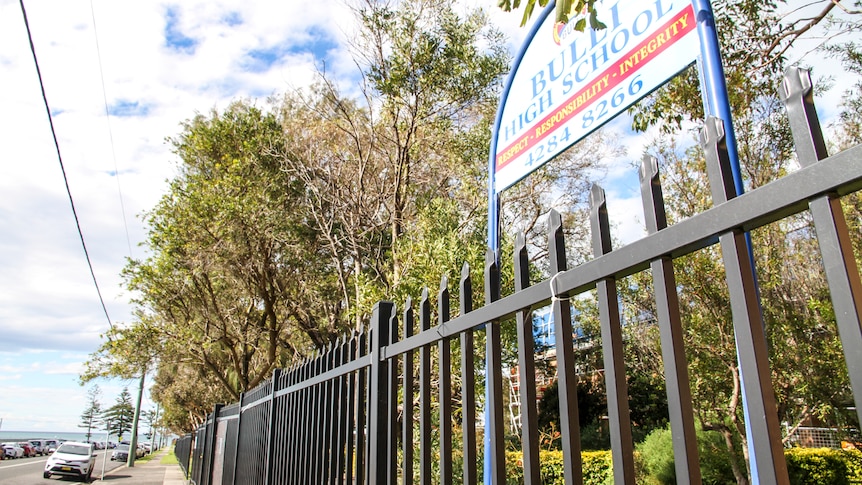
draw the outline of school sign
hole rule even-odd
[[[606,29],[580,32],[573,30],[574,21],[567,24],[555,23],[553,3],[543,11],[515,62],[500,104],[492,148],[495,193],[500,193],[605,123],[694,62],[701,51],[692,4],[686,0],[606,0],[597,7],[599,19],[606,25]]]

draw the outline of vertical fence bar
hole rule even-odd
[[[356,404],[356,430],[355,445],[356,467],[354,479],[356,485],[361,485],[365,483],[367,466],[366,461],[366,428],[367,382],[367,378],[368,368],[362,368],[357,373]],[[369,334],[368,330],[363,330],[359,337],[357,354],[360,358],[365,356],[369,353],[367,349]]]
[[[748,251],[744,232],[739,229],[719,236],[729,292],[741,375],[743,392],[748,406],[751,435],[747,437],[755,452],[750,458],[756,462],[752,466],[754,482],[764,485],[789,483],[769,366],[768,351],[752,264]],[[704,149],[714,205],[722,204],[737,196],[735,190],[725,147],[723,123],[717,118],[709,117],[701,134],[701,143]]]
[[[634,454],[624,359],[622,331],[615,278],[609,277],[596,282],[599,309],[608,411],[614,473],[614,483],[634,485],[635,481]],[[599,257],[611,252],[611,238],[604,190],[599,186],[594,184],[591,189],[591,221],[594,256]]]
[[[461,353],[461,366],[462,382],[461,391],[462,413],[462,436],[463,460],[462,483],[466,485],[475,485],[477,481],[477,451],[475,389],[474,338],[472,329],[461,333],[460,337]],[[472,299],[473,295],[469,264],[463,263],[459,286],[460,306],[460,314],[464,315],[472,311]]]
[[[356,438],[359,433],[355,418],[357,407],[357,401],[358,371],[348,376],[347,385],[347,399],[348,405],[347,428],[348,432],[347,436],[345,462],[345,483],[352,485],[356,476],[355,472],[356,466],[354,462]],[[349,361],[355,361],[359,356],[359,336],[358,332],[354,331],[349,342]]]
[[[432,479],[432,446],[431,397],[431,350],[430,345],[425,345],[420,350],[420,381],[419,386],[420,406],[420,485],[431,485]],[[431,323],[431,313],[428,288],[423,288],[420,304],[420,326],[422,332],[430,331]]]
[[[215,404],[211,420],[209,424],[210,428],[207,435],[206,456],[204,463],[204,468],[201,482],[207,485],[211,485],[213,474],[216,450],[216,436],[218,429],[218,416],[224,404]],[[131,454],[136,450],[130,450]]]
[[[862,424],[862,353],[858,351],[862,346],[862,284],[851,241],[848,227],[839,197],[834,194],[828,194],[810,201],[809,206],[816,232],[835,315],[855,402],[857,417]],[[782,92],[787,108],[799,162],[802,167],[812,166],[828,155],[813,100],[813,87],[809,71],[793,67],[786,72]]]
[[[386,483],[394,484],[398,483],[398,449],[397,445],[398,431],[397,425],[398,421],[398,358],[394,359],[387,359],[388,368],[386,377],[388,381],[387,388],[387,424],[388,434],[387,441],[388,447],[384,450],[377,451],[387,453]],[[398,323],[396,307],[394,305],[390,317],[386,323],[389,328],[387,345],[398,342]]]
[[[275,394],[277,387],[277,383],[282,371],[280,368],[275,368],[271,380],[271,385],[270,402],[267,432],[267,437],[265,449],[266,476],[265,481],[266,485],[272,484],[272,475],[273,469],[272,456],[274,436],[276,429]]]
[[[328,441],[326,444],[326,468],[325,483],[330,484],[334,484],[337,470],[337,451],[338,433],[339,415],[340,389],[338,385],[340,378],[328,380],[329,394],[329,398],[326,403],[328,411]],[[336,369],[340,364],[340,353],[341,341],[339,337],[333,345],[330,351],[329,369]]]
[[[540,473],[538,438],[537,401],[535,365],[535,351],[532,320],[532,312],[529,307],[516,314],[516,324],[517,330],[521,423],[522,459],[524,470],[524,485],[540,485]],[[529,271],[529,259],[526,247],[526,241],[523,234],[519,234],[516,239],[514,255],[515,291],[520,292],[530,286]]]
[[[486,322],[486,360],[488,368],[486,372],[488,387],[487,391],[488,401],[485,406],[488,416],[486,420],[489,446],[486,451],[491,455],[489,466],[485,468],[491,476],[484,479],[485,483],[498,484],[506,484],[505,465],[505,441],[503,423],[502,358],[501,330],[499,321]],[[486,305],[500,299],[500,273],[497,261],[497,253],[489,248],[486,252],[484,272]]]
[[[334,484],[339,485],[344,484],[344,480],[346,464],[346,446],[349,439],[347,418],[348,414],[347,380],[349,379],[349,375],[343,375],[338,378],[338,421],[336,443],[336,462],[334,468]],[[349,342],[345,337],[339,349],[339,357],[338,366],[344,365],[349,362]]]
[[[557,274],[566,270],[567,264],[563,230],[561,218],[558,212],[552,210],[549,215],[549,250],[551,270],[555,274],[550,281],[555,334],[555,343],[557,359],[558,385],[560,412],[561,437],[563,450],[565,483],[569,485],[579,485],[583,484],[579,421],[577,402],[577,378],[575,372],[573,341],[573,331],[571,319],[571,308],[568,295],[557,293],[554,284],[554,278]]]
[[[325,437],[323,432],[324,424],[324,415],[326,404],[325,387],[325,383],[320,383],[313,386],[314,391],[313,406],[314,412],[312,422],[312,444],[310,448],[313,459],[312,462],[312,483],[321,483],[323,477],[322,473],[323,467],[323,451]],[[326,367],[327,353],[326,349],[321,349],[318,354],[315,360],[315,366],[314,377],[318,376],[326,371]]]
[[[298,418],[296,402],[297,398],[297,392],[292,392],[286,396],[286,409],[285,414],[287,421],[286,431],[287,435],[285,443],[285,448],[286,452],[291,454],[294,459],[298,454],[298,446],[296,441],[298,433],[297,420]],[[284,484],[288,485],[293,484],[296,478],[295,474],[296,472],[295,461],[291,459],[291,463],[286,465],[284,471]],[[297,381],[297,373],[300,365],[296,364],[291,367],[287,374],[287,386],[293,386]]]
[[[234,448],[233,468],[231,485],[235,485],[237,478],[237,464],[239,456],[239,450],[241,441],[240,438],[242,431],[242,409],[244,402],[245,393],[241,391],[239,398],[237,422],[236,442]]]
[[[302,446],[300,450],[301,456],[300,466],[301,468],[301,483],[311,483],[312,477],[312,438],[314,422],[313,419],[314,406],[313,395],[314,387],[307,387],[300,391],[302,395],[304,414],[305,414],[302,428]],[[304,380],[312,378],[315,374],[315,364],[316,358],[314,352],[306,361],[304,375]]]
[[[299,463],[300,475],[300,484],[310,483],[311,477],[311,435],[313,424],[313,420],[308,418],[313,406],[312,395],[312,388],[308,387],[301,390],[301,405],[304,415],[301,428],[301,445],[299,449],[300,457]],[[303,381],[314,376],[314,357],[313,355],[307,359],[303,368]]]
[[[669,256],[650,262],[655,294],[657,318],[659,328],[674,453],[674,458],[677,484],[698,485],[702,483],[690,386],[673,262]],[[640,181],[647,233],[653,234],[668,227],[657,159],[645,155],[640,168]]]
[[[274,483],[284,484],[286,480],[286,469],[290,460],[290,454],[294,449],[289,447],[288,441],[290,437],[290,412],[289,404],[290,394],[286,394],[278,397],[273,401],[276,406],[276,419],[278,426],[276,430],[275,441],[276,445],[271,452],[275,458],[273,478]],[[283,369],[279,377],[275,391],[277,392],[287,388],[290,382],[290,369]]]
[[[450,337],[443,337],[438,341],[439,389],[439,427],[440,471],[440,485],[451,485],[453,477],[452,442],[452,401],[451,378],[451,346]],[[448,278],[444,275],[441,279],[438,295],[438,325],[443,326],[450,318],[450,305],[448,285]]]
[[[333,468],[334,454],[335,434],[337,421],[336,419],[337,403],[335,383],[335,379],[330,379],[324,384],[326,396],[323,402],[324,412],[324,424],[322,450],[322,458],[323,464],[321,476],[321,483],[331,483],[331,477]],[[337,354],[339,342],[337,341],[331,344],[327,352],[326,365],[326,369],[331,370],[335,368],[337,364]]]
[[[393,314],[394,305],[389,302],[378,302],[374,307],[372,313],[372,343],[370,352],[371,362],[369,382],[369,415],[370,419],[369,434],[370,453],[369,460],[369,485],[382,485],[387,483],[387,472],[389,441],[388,405],[389,393],[389,359],[381,359],[381,349],[389,343],[389,334],[390,320]]]
[[[403,485],[413,485],[413,450],[414,446],[413,439],[414,411],[413,401],[414,397],[414,384],[413,380],[414,364],[413,351],[409,351],[404,354],[403,365],[403,422],[402,426],[403,480]],[[414,318],[412,306],[412,300],[409,296],[405,303],[405,307],[403,316],[404,338],[407,339],[413,336]]]

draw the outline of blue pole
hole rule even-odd
[[[489,158],[489,182],[488,205],[488,247],[493,250],[499,265],[500,241],[499,195],[495,189],[495,175],[496,165],[495,152],[497,135],[495,129],[492,142],[492,149]],[[491,454],[490,427],[488,404],[491,400],[490,391],[488,384],[489,363],[488,354],[490,348],[486,338],[486,364],[484,424],[484,438],[483,481],[485,485],[491,485]]]
[[[744,188],[730,106],[725,76],[721,59],[720,48],[713,12],[709,0],[692,0],[701,47],[701,78],[702,88],[705,92],[706,115],[720,118],[724,123],[726,145],[736,194],[738,196],[744,194]],[[748,401],[745,395],[744,376],[740,365],[740,376],[743,408],[749,456],[753,458],[755,453],[751,427]],[[745,238],[751,264],[754,269],[754,258],[750,234],[746,232]],[[749,460],[752,477],[759,477],[755,458]]]

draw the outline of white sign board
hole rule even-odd
[[[517,59],[503,96],[496,126],[493,150],[495,173],[494,191],[500,193],[658,87],[696,60],[700,47],[692,5],[689,0],[605,0],[597,5],[598,17],[606,25],[606,29],[578,32],[573,29],[574,21],[567,25],[555,23],[554,4],[546,8]]]

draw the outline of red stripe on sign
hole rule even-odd
[[[563,105],[528,129],[520,138],[496,154],[496,169],[499,171],[524,152],[530,149],[546,137],[585,109],[593,99],[601,96],[628,78],[651,60],[671,46],[682,37],[695,29],[695,23],[693,17],[693,8],[690,4],[681,12],[671,19],[622,57],[620,61],[610,67],[593,79],[591,83],[567,99]]]

